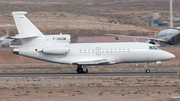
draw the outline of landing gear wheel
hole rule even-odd
[[[149,63],[148,61],[144,67],[146,68],[146,73],[150,73],[149,67]]]
[[[88,73],[87,65],[77,65],[77,70],[76,68],[77,73],[80,73],[78,74],[83,73]]]
[[[77,71],[76,69],[77,73],[83,73],[83,70],[82,65],[77,65]]]
[[[87,71],[83,71],[83,73],[88,73],[88,69],[85,70]]]
[[[150,70],[148,69],[146,69],[146,73],[150,73]]]
[[[83,73],[83,69],[81,68],[79,68],[75,71],[77,71],[77,73]]]

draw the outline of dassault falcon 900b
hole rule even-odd
[[[143,62],[148,63],[144,66],[147,68],[146,71],[148,73],[150,72],[149,67],[149,62],[157,62],[171,59],[176,57],[174,55],[168,52],[161,50],[157,47],[154,45],[146,43],[92,43],[70,43],[70,35],[61,34],[59,35],[44,35],[29,21],[25,15],[28,12],[12,12],[13,17],[19,34],[15,36],[14,36],[10,38],[16,39],[20,39],[22,43],[22,46],[13,49],[13,53],[16,54],[41,60],[62,64],[68,64],[77,65],[77,73],[87,73],[88,71],[87,65],[106,65],[122,63],[139,63]]]

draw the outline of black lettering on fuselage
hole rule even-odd
[[[66,37],[53,37],[53,40],[66,40]]]

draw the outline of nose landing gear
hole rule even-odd
[[[150,73],[150,70],[148,69],[146,69],[146,73]]]
[[[149,67],[149,63],[148,61],[144,67],[147,68],[146,71],[146,73],[150,73]]]

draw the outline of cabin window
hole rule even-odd
[[[106,49],[107,54],[108,53],[108,49]]]
[[[104,49],[102,49],[102,53],[104,53]]]
[[[125,49],[123,49],[123,52],[125,52]]]
[[[86,53],[86,50],[84,48],[84,53]]]
[[[115,48],[114,52],[116,53],[117,52]]]
[[[113,52],[112,48],[111,50],[111,54]]]
[[[82,50],[80,50],[80,53],[82,53]]]
[[[92,53],[94,53],[94,49],[93,48]]]
[[[88,49],[88,53],[90,53],[90,49]]]
[[[121,52],[121,49],[119,49],[119,52]]]

